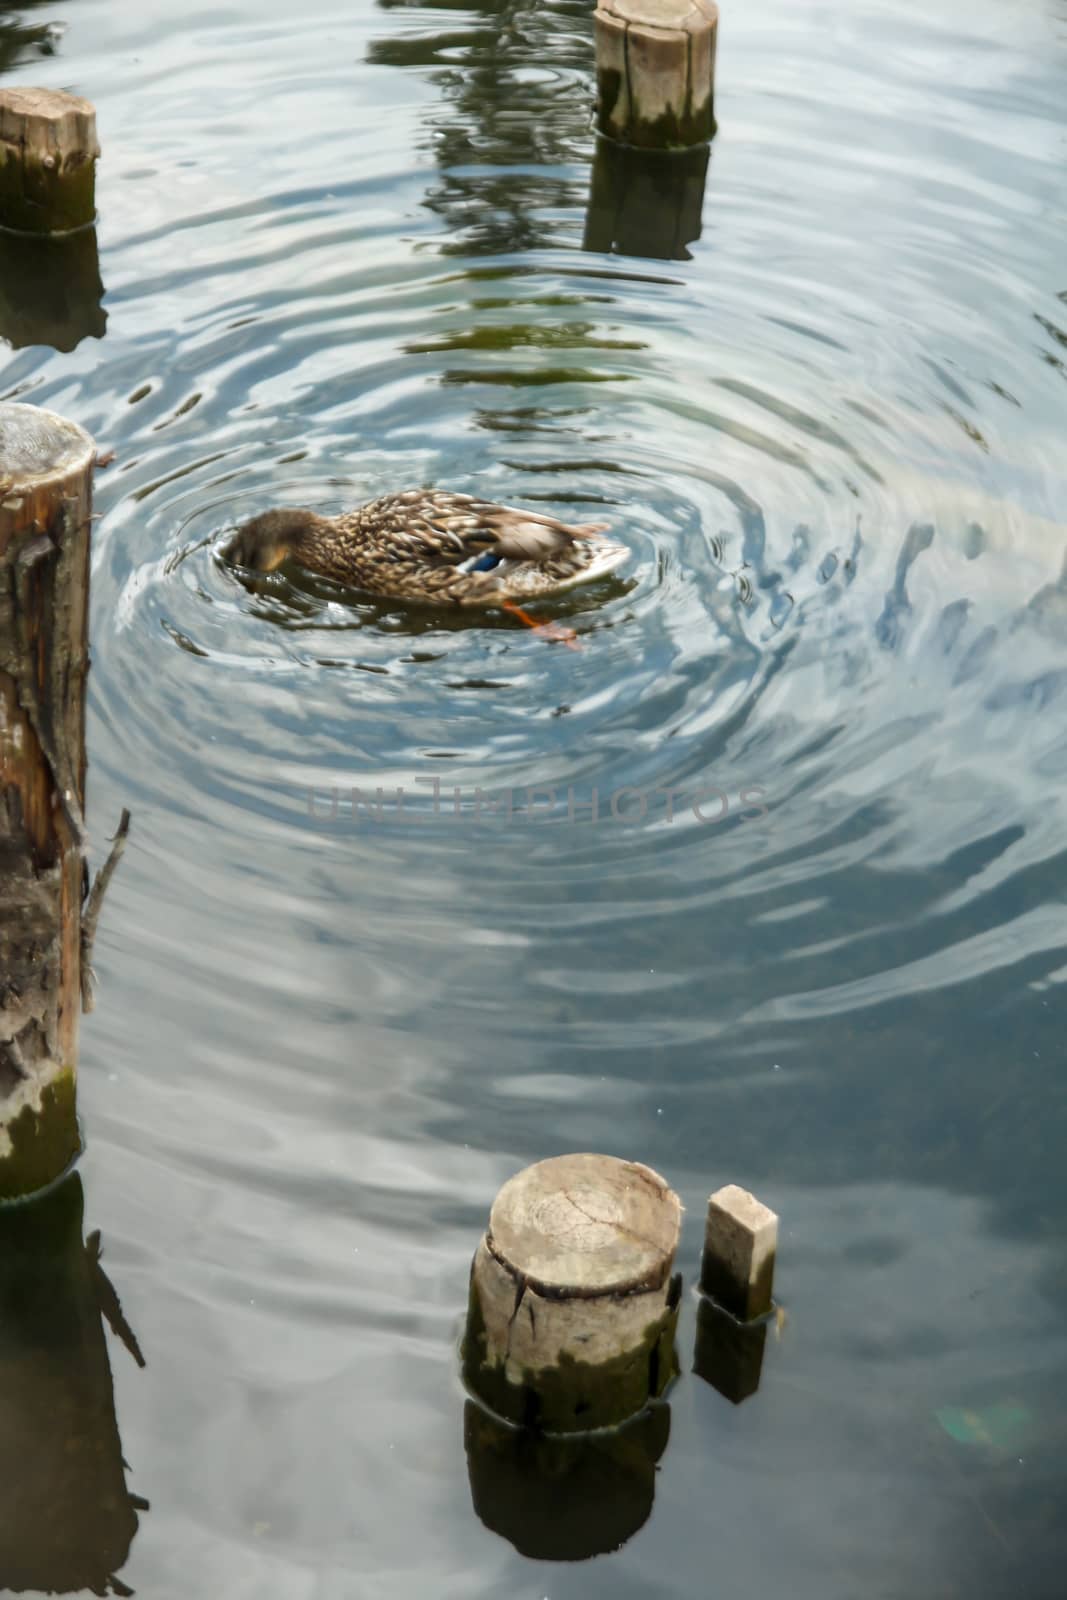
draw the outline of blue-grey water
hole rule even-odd
[[[205,1595],[289,1600],[777,1596],[805,1600],[1050,1600],[1063,1594],[1067,1336],[1064,1038],[1067,724],[1067,9],[1062,0],[724,4],[712,160],[675,205],[664,178],[593,164],[591,6],[586,0],[421,4],[61,0],[0,15],[1,80],[73,88],[99,109],[99,268],[105,296],[60,313],[51,344],[9,320],[0,392],[71,416],[117,458],[96,480],[88,819],[98,860],[125,804],[134,826],[98,939],[99,1008],[82,1026],[85,1214],[148,1365],[112,1344],[116,1409],[131,1491],[149,1500],[120,1579],[149,1600]],[[570,1149],[607,1150],[661,1170],[688,1207],[680,1263],[692,1290],[708,1191],[737,1181],[780,1212],[779,1327],[768,1336],[760,1391],[735,1408],[689,1370],[696,1308],[688,1293],[652,1516],[618,1552],[571,1564],[535,1560],[483,1524],[472,1506],[455,1347],[470,1258],[498,1185],[526,1162]],[[421,482],[608,520],[633,553],[622,578],[540,610],[577,630],[575,651],[500,617],[449,619],[276,574],[246,589],[212,556],[211,541],[236,519],[274,503],[335,509]]]

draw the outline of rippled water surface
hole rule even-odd
[[[1062,1595],[1067,1305],[1063,985],[1067,978],[1067,464],[1067,13],[1061,0],[727,4],[721,28],[717,136],[707,170],[624,169],[591,136],[592,22],[585,0],[414,4],[68,0],[0,14],[4,80],[74,88],[98,105],[101,313],[91,282],[44,345],[6,294],[1,392],[72,416],[117,456],[96,489],[88,812],[98,853],[125,804],[134,828],[99,939],[100,1006],[82,1030],[85,1210],[148,1366],[111,1350],[123,1453],[145,1510],[121,1579],[146,1596],[700,1596],[761,1591],[806,1600]],[[568,1565],[522,1555],[473,1510],[455,1346],[471,1254],[497,1186],[524,1163],[567,1149],[609,1149],[662,1170],[688,1206],[681,1262],[692,1284],[708,1190],[736,1180],[780,1212],[782,1328],[768,1339],[760,1392],[735,1409],[688,1370],[696,1308],[688,1298],[652,1517],[618,1553]],[[362,598],[289,573],[244,588],[211,551],[222,529],[271,503],[327,510],[425,482],[611,522],[633,559],[614,579],[539,609],[577,631],[566,650],[499,614],[460,619]]]

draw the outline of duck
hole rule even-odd
[[[306,509],[270,509],[241,524],[220,551],[231,565],[269,572],[291,558],[308,570],[369,593],[445,606],[515,606],[518,600],[550,596],[615,571],[631,554],[625,545],[604,537],[610,525],[599,523],[570,524],[545,514],[502,505],[469,494],[424,488],[385,495],[340,516],[326,517]]]

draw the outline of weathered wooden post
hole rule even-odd
[[[671,1275],[680,1232],[681,1205],[664,1180],[647,1166],[593,1153],[550,1158],[524,1170],[503,1186],[492,1207],[489,1226],[474,1256],[464,1357],[465,1378],[473,1392],[500,1417],[542,1432],[565,1433],[603,1427],[633,1416],[663,1392],[677,1371],[674,1340],[681,1283]]]
[[[36,88],[8,87],[0,90],[0,226],[37,234],[61,233],[91,224],[95,218],[95,162],[100,153],[96,130],[95,110],[90,101],[59,91]]]
[[[79,1018],[83,994],[83,902],[84,694],[88,666],[87,617],[93,441],[81,428],[49,412],[25,405],[0,404],[0,1197],[27,1193],[54,1180],[80,1148],[74,1093]]]
[[[686,147],[708,142],[714,134],[714,78],[718,13],[714,0],[598,0],[595,18],[597,81],[597,124],[601,133],[623,144],[658,149]]]
[[[748,1192],[735,1185],[727,1185],[711,1195],[708,1204],[700,1289],[743,1323],[765,1315],[773,1308],[772,1292],[778,1229],[778,1216]]]
[[[99,1235],[83,1240],[83,1190],[76,1172],[31,1203],[0,1206],[0,1455],[3,1465],[3,1513],[0,1517],[0,1590],[19,1592],[129,1594],[115,1575],[126,1561],[145,1501],[130,1491],[115,1412],[114,1391],[103,1322],[105,1318],[139,1366],[145,1363],[100,1260]]]
[[[108,317],[102,306],[103,291],[95,226],[67,234],[55,236],[37,236],[0,230],[0,336],[15,349],[44,344],[64,353],[73,350],[85,337],[103,338]]]
[[[103,337],[106,323],[95,226],[95,161],[99,154],[94,109],[89,102],[61,92],[27,88],[0,88],[0,336],[15,348],[39,344],[70,352],[86,337]]]

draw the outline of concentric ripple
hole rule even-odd
[[[994,7],[767,5],[723,11],[716,140],[707,173],[626,169],[591,135],[592,25],[584,3],[318,4],[309,17],[269,0],[199,15],[73,0],[60,56],[33,60],[35,75],[93,95],[103,128],[99,236],[108,330],[64,355],[38,345],[6,354],[2,391],[76,417],[117,459],[97,480],[90,731],[91,819],[100,838],[127,804],[135,830],[98,950],[103,1002],[84,1040],[91,1179],[144,1315],[159,1296],[158,1345],[180,1375],[156,1413],[130,1411],[166,1492],[146,1593],[179,1593],[165,1555],[199,1536],[195,1587],[233,1594],[260,1583],[261,1523],[296,1591],[311,1593],[338,1525],[337,1571],[376,1574],[376,1594],[519,1594],[519,1573],[469,1532],[469,1507],[421,1463],[453,1452],[448,1366],[466,1259],[494,1184],[523,1160],[564,1148],[615,1148],[664,1168],[698,1218],[710,1185],[735,1178],[767,1194],[788,1183],[798,1231],[821,1185],[907,1190],[906,1215],[956,1217],[966,1262],[983,1260],[979,1200],[997,1230],[1064,1214],[1062,1180],[1050,1181],[1064,1117],[1050,1086],[1067,937],[1064,813],[1067,599],[1063,26],[1056,7]],[[632,559],[613,579],[532,609],[575,630],[570,650],[501,613],[450,613],[361,596],[289,571],[242,583],[216,554],[224,530],[270,504],[339,511],[385,491],[436,484],[611,523]],[[289,1463],[239,1491],[163,1461],[183,1403],[221,1371],[238,1374],[222,1423],[231,1460],[260,1428]],[[799,1596],[869,1593],[889,1535],[875,1514],[847,1552],[820,1550],[804,1590],[785,1518],[760,1578]],[[919,1508],[893,1592],[957,1581],[956,1557]],[[379,1464],[398,1441],[410,1497],[439,1514],[400,1529]],[[694,1537],[659,1567],[664,1594],[694,1595],[704,1560]],[[886,1319],[887,1367],[926,1416],[917,1377]],[[830,1251],[864,1253],[868,1235],[831,1206]],[[349,1406],[357,1461],[317,1449]],[[290,1411],[293,1360],[307,1361],[310,1412]],[[832,1408],[806,1426],[837,1450],[846,1425]],[[566,1593],[593,1595],[628,1568],[606,1566]],[[856,1351],[843,1388],[877,1404]],[[350,1527],[338,1485],[352,1471],[362,1500]],[[686,1446],[703,1474],[718,1458],[692,1429]],[[1030,1572],[1041,1573],[1051,1535],[1034,1525]],[[1033,1267],[1039,1293],[1062,1301],[1063,1281]],[[727,1552],[724,1593],[752,1574]],[[1037,1412],[1046,1379],[1018,1380]],[[834,1311],[808,1302],[809,1330]]]

